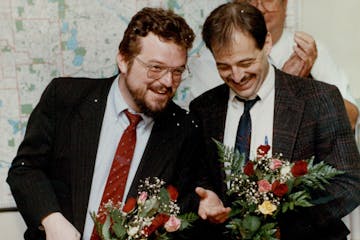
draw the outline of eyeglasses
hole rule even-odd
[[[254,58],[250,58],[236,63],[236,67],[239,69],[246,70],[250,68],[252,66],[259,61],[258,59],[261,54],[264,51],[260,51]],[[231,65],[223,64],[217,64],[217,68],[220,75],[222,76],[226,76],[230,74],[232,74],[232,67]]]
[[[279,4],[280,0],[246,0],[246,2],[258,8],[259,4],[261,3],[264,9],[268,11],[275,11],[279,9]]]
[[[190,72],[186,67],[170,67],[146,63],[136,56],[135,58],[143,67],[147,68],[147,77],[154,80],[158,80],[164,76],[169,72],[171,72],[173,80],[176,81],[180,81],[188,76]]]

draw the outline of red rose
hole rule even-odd
[[[255,173],[254,169],[254,165],[253,162],[249,161],[249,163],[248,161],[244,168],[244,172],[247,176],[251,176]]]
[[[257,155],[258,157],[262,157],[266,155],[270,149],[271,148],[270,145],[260,145],[257,149]]]
[[[298,177],[304,175],[308,172],[307,170],[307,166],[308,166],[307,162],[303,160],[299,160],[298,162],[297,160],[291,169],[291,172],[294,177]]]
[[[160,227],[164,225],[169,219],[169,216],[165,214],[161,214],[156,215],[151,224],[149,227],[145,227],[144,230],[146,235],[149,236]]]
[[[122,210],[123,212],[128,213],[130,212],[135,208],[137,200],[134,198],[129,198],[126,202]]]
[[[273,182],[272,187],[272,191],[276,196],[281,197],[285,195],[288,191],[288,186],[285,184],[281,184],[279,180],[277,180]]]
[[[178,192],[176,188],[174,186],[170,185],[168,187],[167,185],[167,190],[169,194],[171,200],[173,201],[177,200],[178,196]]]

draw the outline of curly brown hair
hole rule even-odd
[[[171,41],[183,48],[187,50],[191,49],[195,35],[193,31],[183,18],[175,13],[171,10],[167,10],[160,8],[153,8],[145,7],[133,16],[127,28],[124,33],[124,36],[119,46],[119,52],[127,62],[131,63],[137,54],[139,54],[141,50],[140,37],[145,37],[151,32],[166,41]]]

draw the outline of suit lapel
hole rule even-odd
[[[204,126],[206,126],[206,132],[204,132],[205,138],[207,142],[207,147],[213,149],[213,151],[209,151],[215,156],[209,156],[209,159],[214,159],[216,162],[211,166],[218,166],[217,169],[212,169],[215,179],[226,179],[223,163],[218,160],[218,154],[216,146],[212,139],[222,142],[224,141],[224,133],[227,113],[229,94],[229,88],[226,84],[222,84],[213,91],[210,99],[216,99],[216,101],[211,101],[208,105],[204,106],[204,111],[202,119]],[[223,200],[226,195],[227,187],[225,181],[221,181],[219,186],[223,195]]]
[[[74,156],[72,170],[72,196],[74,219],[74,224],[80,228],[83,228],[84,224],[84,217],[86,214],[92,180],[98,145],[101,129],[103,119],[109,90],[114,79],[114,77],[109,79],[104,79],[102,83],[98,82],[94,89],[90,89],[86,94],[82,102],[77,105],[74,109],[73,116],[73,121],[71,121],[70,127],[72,139],[72,152]],[[84,229],[77,229],[81,232]]]
[[[274,114],[273,137],[273,153],[282,153],[285,158],[292,159],[293,155],[294,148],[297,137],[300,124],[304,113],[304,109],[305,103],[301,100],[296,97],[297,91],[292,84],[297,80],[292,81],[288,81],[291,76],[285,74],[276,69],[275,74],[275,101]]]
[[[204,120],[209,122],[210,123],[215,123],[212,127],[208,129],[206,129],[210,131],[210,136],[215,139],[219,141],[223,142],[224,138],[224,133],[227,111],[229,95],[229,88],[226,84],[222,84],[224,85],[219,86],[216,93],[215,93],[213,97],[218,100],[211,102],[215,104],[212,106],[213,105],[208,106],[207,111],[212,113],[208,115],[209,120]]]
[[[130,189],[129,196],[133,196],[136,195],[139,181],[147,177],[153,176],[162,177],[166,171],[165,169],[169,163],[166,161],[168,156],[172,154],[173,148],[177,141],[175,140],[180,133],[176,126],[177,122],[172,120],[173,113],[176,120],[177,119],[176,114],[173,107],[172,108],[173,103],[171,103],[169,107],[155,122],[153,128],[143,155]]]

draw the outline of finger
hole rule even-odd
[[[294,75],[299,76],[300,71],[303,67],[305,65],[303,60],[296,54],[294,53],[284,64],[282,68],[283,71],[289,74],[290,74]]]
[[[228,215],[231,210],[229,207],[226,208],[222,206],[217,206],[219,207],[211,208],[207,209],[207,214],[208,218],[209,216],[213,218],[218,218],[218,217],[220,218],[224,216]]]
[[[299,39],[301,39],[306,42],[310,42],[314,41],[314,38],[309,34],[305,32],[299,31],[297,31],[296,33],[295,31],[294,38]]]
[[[293,49],[294,51],[301,60],[305,62],[309,60],[309,56],[304,50],[304,49],[298,46],[294,46]]]
[[[196,187],[195,191],[198,195],[200,198],[206,198],[207,196],[207,190],[201,187]]]
[[[210,222],[215,223],[221,223],[225,222],[228,218],[228,214],[224,213],[223,214],[217,215],[214,217],[208,218]]]
[[[203,210],[200,206],[198,210],[198,215],[199,215],[201,219],[206,220],[207,219],[207,215],[205,210]]]
[[[307,66],[305,66],[305,63],[304,65],[299,73],[299,76],[307,78],[309,77],[311,71],[311,67]]]
[[[308,56],[314,59],[317,57],[317,50],[316,43],[314,39],[307,39],[305,40],[304,38],[298,37],[295,36],[294,40],[297,46],[298,47],[302,49]]]

